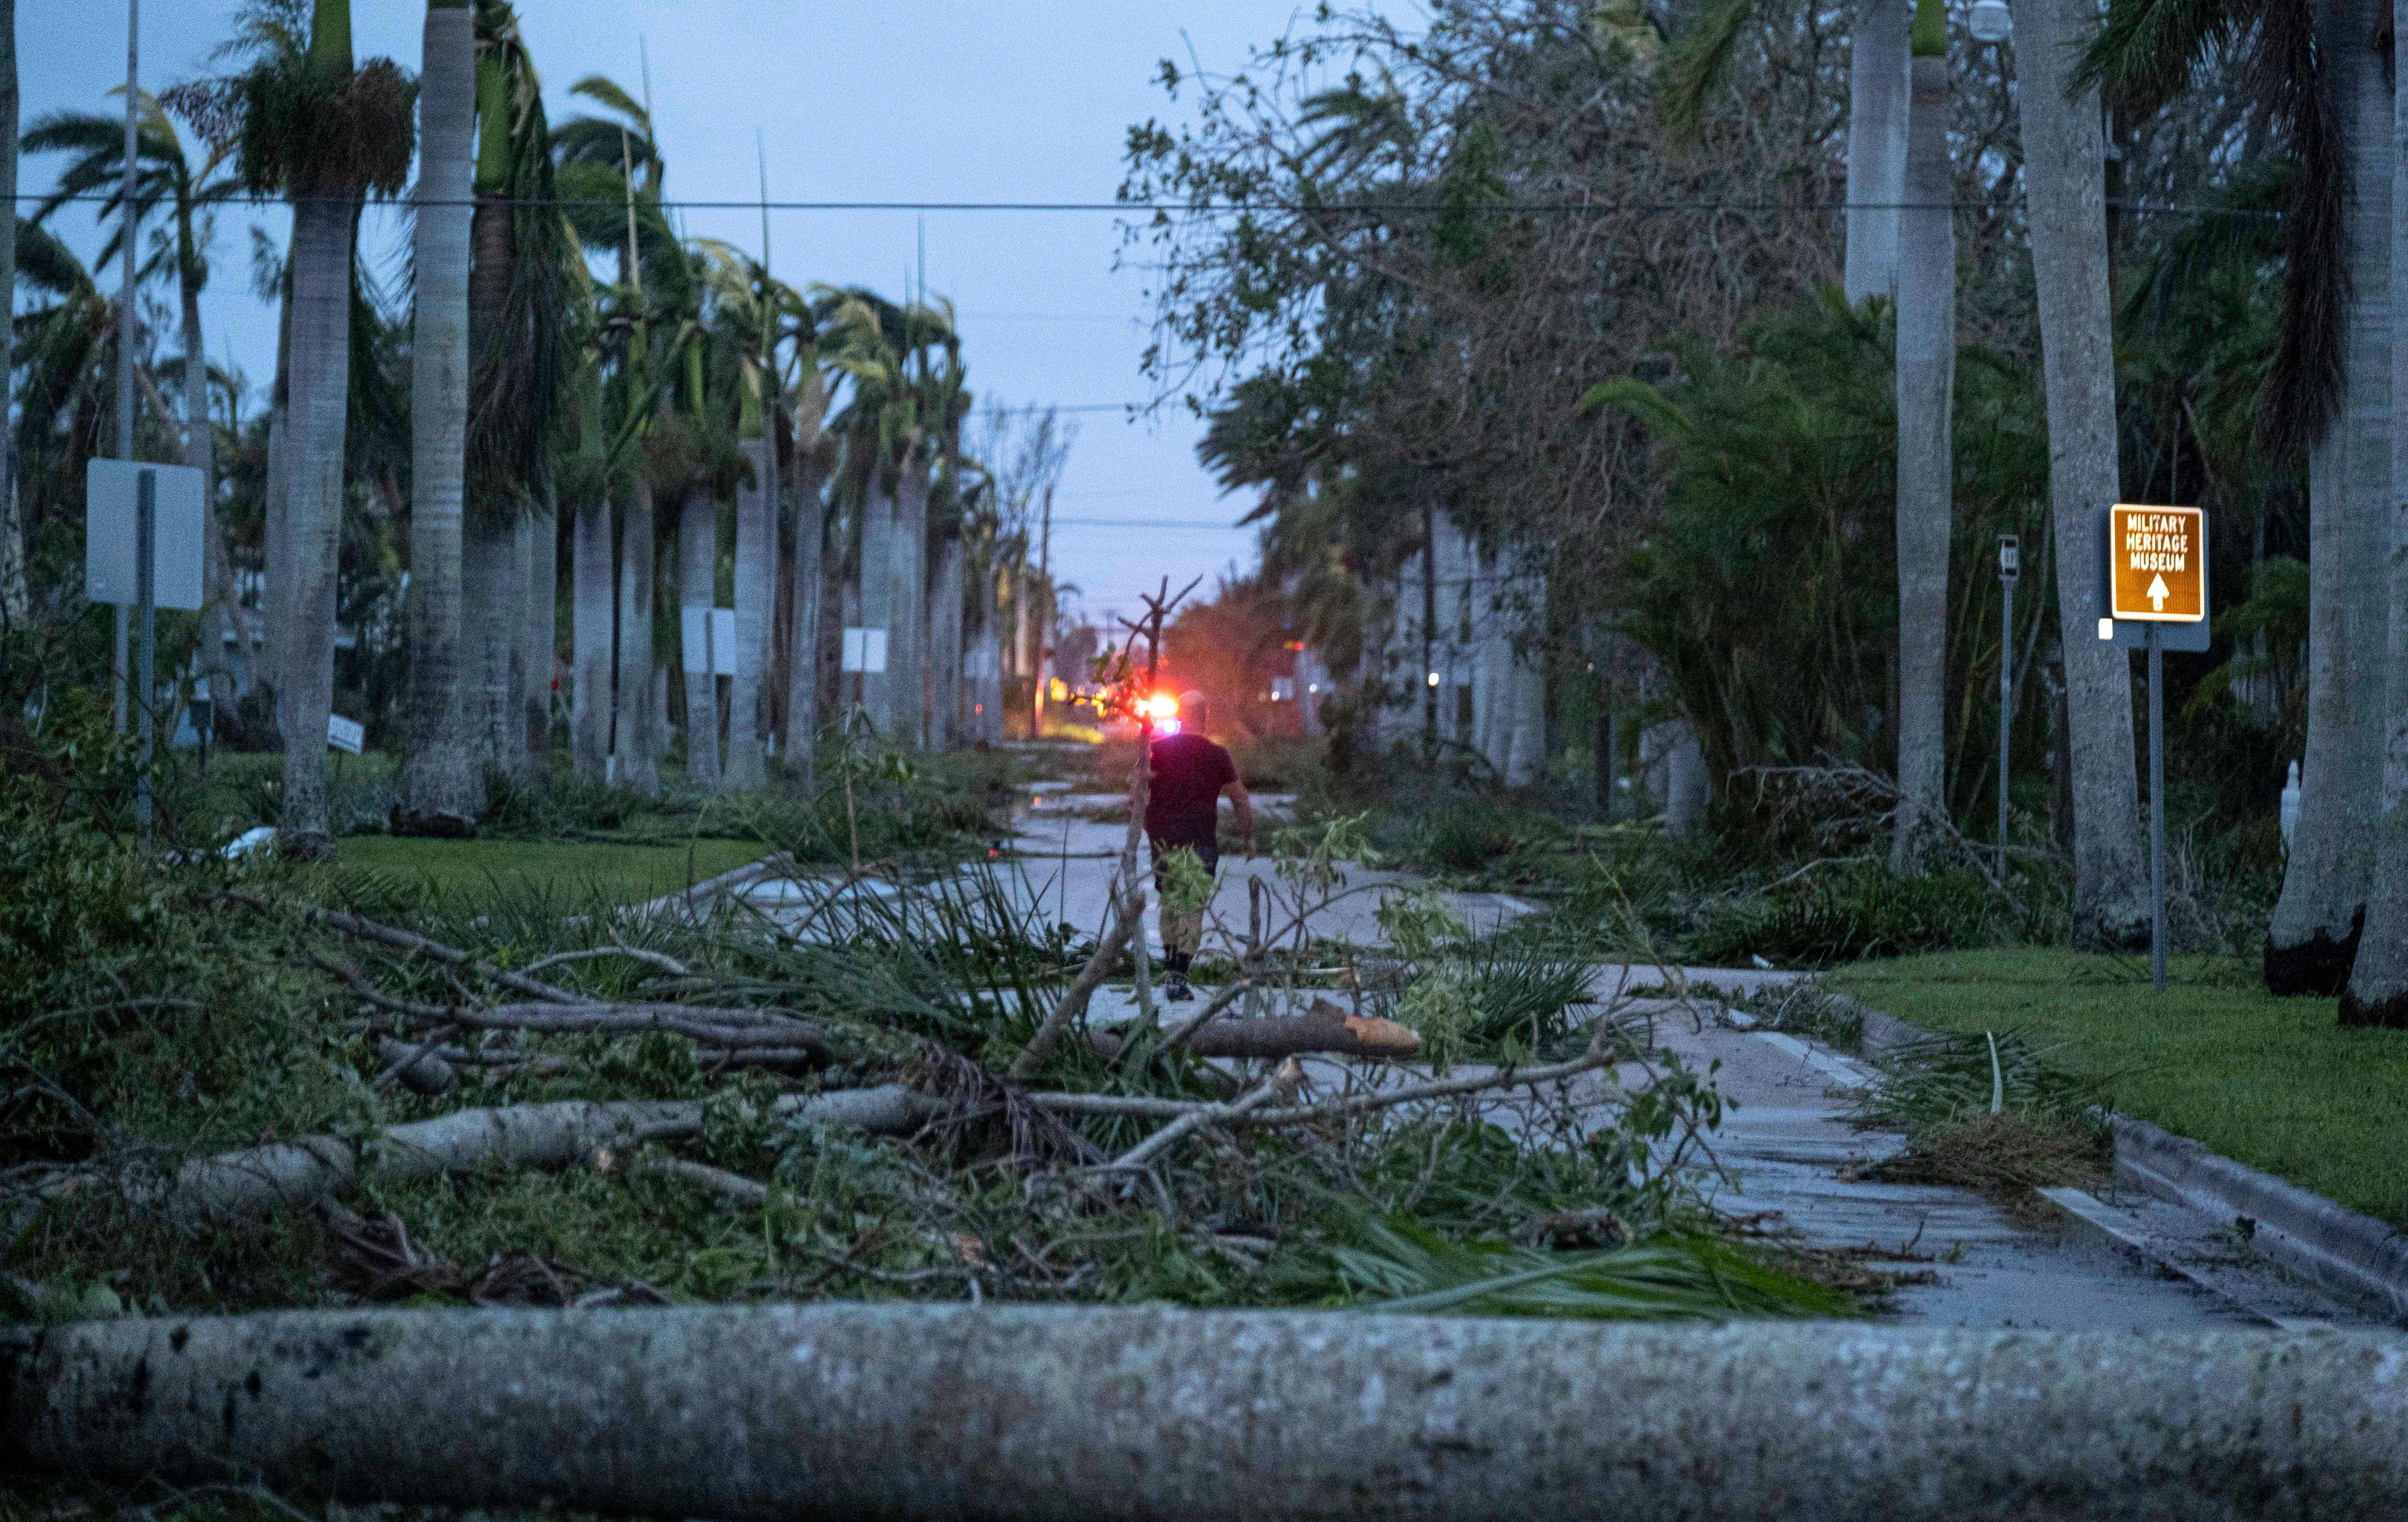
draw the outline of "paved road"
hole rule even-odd
[[[1985,1197],[1958,1187],[1869,1183],[1856,1175],[1861,1165],[1902,1146],[1902,1137],[1853,1130],[1844,1118],[1850,1092],[1872,1076],[1862,1061],[1787,1034],[1758,1029],[1699,998],[1658,1015],[1654,1043],[1696,1071],[1711,1068],[1727,1108],[1698,1185],[1718,1207],[1822,1248],[1867,1252],[1867,1266],[1925,1278],[1899,1290],[1896,1308],[1902,1319],[1931,1324],[2062,1329],[2200,1329],[2280,1323],[2364,1324],[2365,1319],[2263,1262],[2215,1224],[2172,1206],[2112,1197],[2105,1201],[2057,1192],[2072,1212],[2054,1229],[2011,1216]],[[1117,798],[1031,791],[1003,868],[1008,884],[1057,917],[1091,931],[1100,926],[1125,837],[1124,824],[1087,816],[1115,807]],[[1757,969],[1605,967],[1596,969],[1594,989],[1604,1002],[1675,975],[1738,995],[1796,975]],[[1382,939],[1372,914],[1382,889],[1412,884],[1401,874],[1354,872],[1348,885],[1358,890],[1312,917],[1311,935],[1373,945]],[[1225,861],[1216,904],[1226,933],[1243,933],[1246,876],[1270,879],[1270,863]],[[1310,1065],[1318,1087],[1410,1081],[1420,1074],[1326,1060]],[[1506,895],[1453,895],[1459,914],[1483,928],[1533,908]],[[1586,1080],[1594,1103],[1620,1103],[1624,1085],[1646,1082],[1641,1069]],[[1107,1023],[1133,1012],[1126,992],[1104,991],[1093,1014]],[[2173,1249],[2152,1261],[2116,1245],[2119,1238]],[[767,905],[794,897],[792,888],[765,883],[752,895]],[[1148,940],[1160,950],[1149,912]],[[1510,1103],[1498,1118],[1514,1123]]]

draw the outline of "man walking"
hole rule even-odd
[[[1187,974],[1200,941],[1201,926],[1218,860],[1218,801],[1224,791],[1229,795],[1249,858],[1254,852],[1254,827],[1251,800],[1226,749],[1207,738],[1208,706],[1204,694],[1192,690],[1180,696],[1181,733],[1155,739],[1151,746],[1151,783],[1144,824],[1149,839],[1159,903],[1159,926],[1165,952],[1164,998],[1174,1001],[1191,999]],[[1184,893],[1175,904],[1167,873],[1174,852],[1188,851],[1203,869],[1208,884],[1200,897]]]

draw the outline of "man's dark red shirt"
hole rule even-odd
[[[1239,778],[1227,750],[1199,734],[1182,734],[1158,739],[1152,744],[1149,800],[1144,823],[1148,835],[1163,848],[1187,847],[1201,850],[1214,846],[1217,840],[1217,800],[1222,790]]]

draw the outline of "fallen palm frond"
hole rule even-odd
[[[2012,1029],[1977,1035],[1931,1037],[1893,1050],[1882,1059],[1878,1079],[1865,1089],[1850,1113],[1856,1126],[1904,1131],[1908,1143],[1902,1152],[1862,1170],[1860,1175],[1896,1182],[1941,1183],[2014,1195],[2043,1187],[2091,1184],[2107,1174],[2113,1153],[2100,1113],[2108,1084],[2067,1074],[2047,1062],[2051,1048],[2036,1047],[2022,1032]]]
[[[1452,1242],[1407,1219],[1364,1219],[1358,1241],[1330,1250],[1335,1270],[1345,1285],[1348,1303],[1364,1312],[1390,1314],[1534,1315],[1603,1319],[1658,1318],[1722,1319],[1841,1314],[1850,1306],[1846,1296],[1769,1271],[1726,1244],[1702,1238],[1677,1238],[1598,1251],[1550,1251],[1501,1242]]]

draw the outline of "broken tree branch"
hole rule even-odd
[[[1114,1160],[1110,1166],[1116,1170],[1140,1170],[1204,1125],[1231,1121],[1259,1109],[1273,1098],[1291,1098],[1302,1084],[1303,1073],[1294,1055],[1286,1058],[1273,1074],[1249,1093],[1226,1104],[1199,1106],[1161,1127]]]
[[[1024,1082],[1054,1054],[1072,1023],[1083,1013],[1096,991],[1109,976],[1133,926],[1138,926],[1142,912],[1143,894],[1133,890],[1114,897],[1114,921],[1073,982],[1010,1068],[1007,1076],[1013,1082]]]

